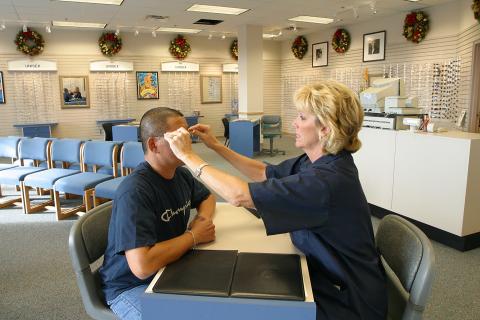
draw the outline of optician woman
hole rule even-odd
[[[314,296],[317,306],[317,319],[386,319],[387,296],[384,271],[374,244],[374,236],[367,202],[358,177],[358,173],[351,154],[359,149],[361,144],[357,136],[363,120],[363,112],[358,99],[352,91],[338,82],[323,81],[300,89],[295,94],[294,99],[298,113],[294,121],[296,146],[306,152],[298,157],[284,161],[278,165],[270,165],[242,156],[227,148],[214,137],[209,127],[201,124],[190,127],[190,132],[199,136],[206,145],[224,158],[245,175],[255,182],[250,183],[211,166],[192,151],[189,132],[182,128],[165,136],[176,156],[184,162],[206,184],[233,205],[257,209],[263,220],[268,235],[290,232],[293,243],[307,258]]]

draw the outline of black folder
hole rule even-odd
[[[304,301],[305,299],[300,259],[297,254],[240,253],[237,257],[237,251],[229,250],[192,250],[179,260],[167,266],[153,288],[153,292],[162,293],[211,296],[247,298]]]
[[[305,299],[300,259],[297,254],[280,254],[258,253],[238,253],[233,281],[232,283],[230,297],[266,299],[304,301]]]

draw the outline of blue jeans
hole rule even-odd
[[[140,297],[144,292],[149,285],[142,285],[123,292],[114,299],[107,302],[111,309],[116,315],[119,318],[123,320],[142,320]]]

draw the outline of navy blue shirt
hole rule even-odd
[[[312,163],[305,154],[296,158],[284,161],[278,165],[267,166],[266,172],[267,180],[259,183],[250,183],[249,187],[253,202],[263,219],[268,235],[289,232],[294,245],[306,255],[314,297],[317,304],[317,319],[386,319],[387,305],[387,294],[384,270],[374,244],[374,237],[369,208],[358,177],[358,173],[351,154],[344,150],[335,155],[325,155]]]
[[[124,252],[135,248],[152,246],[160,242],[182,235],[187,227],[191,208],[195,208],[210,195],[210,192],[183,167],[177,168],[174,177],[170,179],[166,179],[154,171],[147,162],[143,162],[136,168],[134,172],[125,178],[116,191],[108,235],[108,242],[103,264],[100,270],[106,300],[110,301],[117,297],[122,292],[140,285],[147,284],[153,279],[154,275],[144,281],[138,278],[130,271]]]

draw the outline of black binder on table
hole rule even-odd
[[[230,293],[231,297],[251,298],[268,299],[289,300],[304,301],[305,299],[302,274],[301,269],[300,257],[296,254],[280,254],[258,253],[238,253],[235,271]]]
[[[296,254],[243,253],[237,255],[237,251],[223,250],[192,250],[179,260],[167,266],[153,288],[153,292],[160,293],[214,296],[224,297],[251,298],[285,300],[304,301],[305,299],[300,259]]]
[[[230,284],[232,280],[237,254],[237,250],[189,250],[182,258],[167,266],[156,283],[153,288],[153,292],[160,293],[170,293],[192,295],[219,296],[229,296]]]

